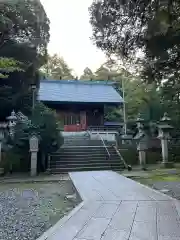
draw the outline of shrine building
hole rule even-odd
[[[63,124],[65,132],[72,132],[85,131],[91,127],[100,127],[105,125],[104,112],[105,106],[122,106],[123,102],[122,98],[115,88],[115,83],[108,81],[99,81],[65,80],[40,80],[40,88],[39,90],[38,99],[51,109],[54,109],[59,117],[59,119]]]

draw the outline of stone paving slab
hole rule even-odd
[[[129,232],[131,230],[134,219],[134,218],[136,211],[137,207],[137,203],[135,202],[122,202],[119,207],[119,208],[115,214],[114,215],[109,225],[109,227],[117,230],[125,231]]]
[[[96,218],[100,218],[111,219],[117,210],[118,206],[118,204],[108,203],[103,203],[97,211],[94,216]]]
[[[94,215],[99,208],[101,204],[99,202],[98,204],[94,204],[83,207],[77,212],[66,222],[58,229],[56,231],[53,235],[46,239],[57,240],[70,240],[74,239],[79,232],[90,220]]]
[[[108,227],[104,234],[102,238],[102,240],[127,240],[129,235],[127,231],[123,230],[117,230],[109,228]]]
[[[137,222],[135,221],[132,227],[131,236],[130,234],[130,239],[132,238],[133,240],[133,236],[139,237],[138,238],[143,240],[144,239],[151,240],[149,239],[153,240],[157,240],[158,235],[157,233],[157,229],[156,222],[152,221],[154,222],[142,222],[144,221]]]
[[[153,190],[134,181],[111,171],[99,171],[97,172],[82,172],[70,173],[70,176],[73,182],[84,202],[81,208],[57,229],[54,233],[49,236],[46,240],[176,240],[180,240],[180,203],[173,199],[163,194]]]
[[[78,233],[77,238],[84,239],[82,238],[89,240],[98,240],[102,238],[103,234],[105,231],[110,221],[110,219],[102,218],[95,218],[93,217],[83,229]]]

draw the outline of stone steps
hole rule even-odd
[[[109,156],[102,156],[104,155],[98,156],[98,154],[95,158],[95,156],[90,157],[92,156],[78,156],[74,157],[68,156],[63,156],[59,155],[61,156],[54,156],[52,157],[52,161],[57,162],[68,161],[66,162],[71,161],[79,161],[83,162],[84,161],[89,161],[91,162],[96,161],[94,162],[98,161],[101,161],[108,160]],[[110,158],[112,158],[108,161],[112,161],[116,160],[115,161],[119,160],[119,157],[115,155],[111,155]]]
[[[120,166],[114,166],[116,167],[110,166],[89,166],[91,167],[84,166],[74,167],[70,167],[64,166],[66,167],[62,167],[58,168],[58,167],[51,169],[50,170],[51,173],[55,174],[71,172],[89,171],[100,171],[104,170],[105,171],[109,170],[120,171],[124,169]]]
[[[82,167],[91,167],[92,169],[92,163],[90,162],[87,163],[82,165],[82,163],[78,162],[73,162],[69,163],[68,161],[68,163],[62,162],[58,162],[60,163],[55,163],[55,165],[53,165],[52,163],[51,168],[54,168],[59,167],[57,168],[64,167],[72,167],[76,168],[84,166]],[[113,166],[120,167],[120,166],[122,167],[118,162],[114,162],[110,163],[111,162],[107,162],[103,161],[105,162],[99,162],[93,163],[93,168],[96,167],[106,167],[110,166],[109,167]]]
[[[107,145],[108,150],[110,154],[110,159],[105,147],[104,146],[101,140],[90,140],[83,136],[82,137],[78,136],[79,137],[73,137],[65,138],[65,142],[61,149],[57,152],[51,155],[50,164],[50,170],[52,173],[56,173],[76,171],[82,171],[105,170],[119,170],[124,169],[124,164],[122,163],[120,158],[113,147]]]

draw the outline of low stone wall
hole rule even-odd
[[[62,131],[61,133],[63,137],[73,137],[80,136],[84,136],[88,133],[86,131],[74,132],[66,132]]]
[[[101,136],[104,141],[115,142],[116,140],[116,138],[117,132],[108,132],[110,131],[104,132],[100,132],[93,131],[89,132],[90,134],[90,139],[93,140],[99,139],[99,136]]]

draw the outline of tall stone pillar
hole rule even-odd
[[[137,126],[138,132],[134,138],[137,142],[137,149],[139,156],[139,161],[140,165],[143,170],[146,170],[146,152],[148,148],[148,137],[145,131],[144,126],[145,121],[144,119],[140,117],[140,114],[136,121],[137,122]]]
[[[160,121],[160,124],[158,125],[159,133],[158,137],[161,141],[162,153],[162,165],[165,167],[172,167],[173,165],[173,163],[171,162],[169,162],[168,153],[168,142],[170,139],[170,130],[174,129],[172,128],[174,127],[170,125],[171,119],[169,118],[167,113],[165,113],[163,117]]]
[[[37,136],[35,135],[34,135],[30,137],[29,142],[30,147],[31,159],[31,170],[30,175],[33,177],[37,175],[37,155],[39,148],[39,140]]]

